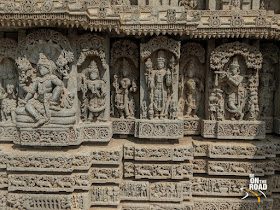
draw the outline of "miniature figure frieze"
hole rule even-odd
[[[266,123],[266,131],[270,134],[273,130],[273,117],[275,112],[278,112],[278,110],[274,110],[274,96],[276,89],[276,73],[277,66],[279,62],[279,48],[275,45],[271,43],[266,43],[268,44],[262,44],[261,47],[261,51],[263,55],[263,65],[261,70],[260,71],[260,76],[259,99],[259,104],[260,108],[259,117],[260,120],[264,120]]]
[[[203,63],[205,63],[205,51],[201,45],[197,43],[191,43],[191,42],[183,45],[181,49],[181,53],[179,79],[179,91],[178,95],[179,99],[178,113],[179,117],[184,118],[184,134],[200,134],[200,119],[204,117],[204,109],[203,105],[204,97],[204,68]]]
[[[142,43],[140,47],[141,66],[140,75],[140,85],[141,83],[140,95],[141,119],[137,121],[137,127],[138,129],[134,135],[140,138],[178,138],[183,135],[183,126],[181,126],[182,122],[178,118],[178,87],[179,69],[180,47],[180,42],[166,37],[156,37],[146,43]]]
[[[106,39],[94,35],[86,34],[79,37],[77,41],[77,49],[78,57],[77,64],[78,68],[77,79],[78,103],[81,111],[80,116],[80,123],[79,127],[83,132],[80,137],[85,140],[106,142],[110,140],[112,136],[112,127],[111,122],[108,122],[110,111],[110,78],[109,71],[107,50],[106,46],[109,47]],[[90,133],[86,131],[90,129]]]
[[[203,121],[203,136],[208,137],[212,133],[212,137],[233,139],[237,138],[256,139],[265,137],[264,121],[257,121],[259,113],[259,102],[258,98],[259,82],[259,72],[262,67],[263,58],[261,52],[256,48],[246,44],[238,42],[233,42],[222,45],[218,47],[211,53],[210,60],[210,67],[213,70],[208,79],[210,89],[208,93],[208,110],[207,117],[209,121]],[[217,121],[216,125],[210,121]],[[213,131],[209,130],[210,126]]]
[[[139,65],[139,50],[137,44],[129,40],[119,40],[114,42],[111,49],[111,81],[112,85],[111,90],[111,115],[113,122],[114,134],[134,134],[134,119],[138,118],[138,120],[140,116],[139,97],[139,75],[138,71]]]

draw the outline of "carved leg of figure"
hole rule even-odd
[[[11,121],[14,123],[16,123],[16,113],[13,109],[13,111],[11,111]]]
[[[185,113],[184,117],[190,117],[191,116],[192,108],[191,107],[187,105],[186,114]]]
[[[43,117],[42,118],[40,114],[33,105],[29,103],[27,103],[25,107],[27,112],[33,117],[34,117],[34,119],[38,122],[34,125],[37,127],[43,124],[47,121],[47,118]]]
[[[59,104],[59,100],[61,96],[62,90],[62,88],[58,86],[55,88],[54,88],[52,96],[51,104],[50,109],[55,109],[56,111],[57,107],[54,106],[57,106]]]
[[[87,120],[85,120],[89,122],[93,121],[94,117],[92,112],[90,111],[89,111]]]

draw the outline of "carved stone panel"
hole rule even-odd
[[[184,119],[184,135],[193,134],[200,134],[200,119],[204,118],[204,90],[205,92],[204,83],[205,80],[204,75],[205,51],[200,44],[191,42],[184,44],[181,48],[181,55],[180,64],[178,96],[178,114],[180,118]]]
[[[166,37],[155,37],[148,42],[140,44],[140,56],[141,60],[140,71],[140,82],[141,86],[140,93],[140,106],[141,108],[140,113],[141,119],[137,121],[135,136],[139,138],[158,138],[177,139],[183,136],[183,129],[182,122],[178,120],[178,90],[180,47],[180,42]]]
[[[259,100],[258,96],[259,92],[259,71],[262,67],[263,56],[260,51],[256,48],[246,44],[238,42],[233,42],[222,45],[218,47],[211,53],[210,60],[210,66],[213,71],[211,71],[208,80],[210,88],[208,94],[208,108],[207,117],[209,120],[204,121],[202,135],[208,138],[237,139],[241,138],[248,139],[263,139],[265,136],[266,128],[262,127],[266,125],[262,122],[257,121],[259,114]]]

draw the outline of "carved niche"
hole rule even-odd
[[[261,46],[261,50],[263,57],[263,62],[262,69],[260,70],[259,93],[259,119],[265,121],[266,123],[266,132],[268,133],[272,133],[273,129],[273,118],[274,112],[273,105],[274,95],[276,88],[275,71],[276,67],[279,62],[279,48],[273,44],[272,43],[268,43],[266,44],[262,44]]]
[[[79,129],[80,130],[79,137],[81,141],[98,141],[105,142],[110,140],[112,136],[112,127],[111,122],[108,121],[110,113],[110,80],[108,60],[108,53],[109,44],[107,39],[89,34],[81,35],[77,42],[77,52],[78,56],[77,65],[77,77],[78,103],[81,111]]]
[[[15,61],[17,57],[17,42],[11,39],[4,38],[0,40],[0,141],[12,141],[19,138],[15,125],[16,123],[16,109],[18,102],[19,89],[18,87],[19,83],[18,76],[18,70]]]
[[[150,40],[149,42],[141,44],[140,49],[141,64],[140,77],[140,82],[141,86],[140,93],[140,106],[141,108],[140,113],[141,119],[136,121],[137,122],[135,136],[141,138],[166,138],[168,139],[173,138],[177,139],[183,136],[183,122],[178,119],[178,86],[179,70],[180,48],[180,42],[166,37],[159,36]]]
[[[139,64],[139,50],[137,44],[129,40],[119,40],[112,43],[111,54],[111,61],[110,59],[111,67],[111,115],[113,122],[113,128],[114,134],[134,134],[135,130],[135,119],[139,119],[140,115],[139,100],[140,91],[139,90],[139,70],[138,72]]]
[[[19,54],[16,61],[19,71],[19,91],[18,106],[16,110],[16,124],[20,131],[20,142],[14,142],[26,145],[68,145],[70,138],[70,129],[76,121],[76,111],[74,103],[76,88],[70,85],[73,81],[71,69],[71,64],[74,60],[74,55],[70,43],[67,38],[58,32],[44,29],[27,35],[21,34],[19,45]]]
[[[262,121],[257,121],[259,113],[258,91],[259,81],[259,72],[262,67],[263,58],[261,52],[255,47],[239,42],[225,44],[218,47],[211,53],[210,60],[210,66],[211,70],[209,77],[208,107],[208,111],[207,116],[209,120],[203,120],[203,136],[213,138],[240,139],[238,138],[249,139],[261,139],[265,137],[265,123]]]
[[[200,119],[204,118],[204,81],[205,80],[204,75],[205,52],[204,48],[200,44],[196,43],[187,43],[182,46],[181,51],[180,67],[179,78],[178,109],[178,113],[179,117],[184,119],[184,134],[200,134],[200,128],[201,126]]]

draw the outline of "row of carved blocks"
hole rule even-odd
[[[34,146],[58,146],[79,145],[83,142],[109,142],[113,135],[114,134],[134,135],[135,137],[145,139],[176,139],[183,138],[184,135],[201,135],[206,138],[229,139],[265,139],[266,126],[264,121],[218,121],[202,120],[194,118],[193,119],[179,120],[138,120],[116,119],[112,121],[95,123],[83,123],[69,127],[46,126],[39,128],[18,128],[15,126],[8,124],[0,123],[0,141],[12,141],[16,144]],[[275,124],[279,123],[278,119],[275,119]]]

